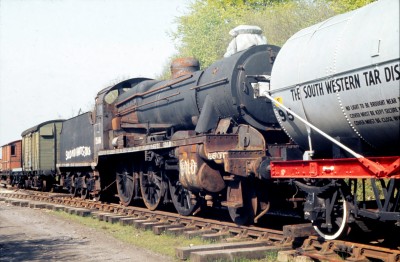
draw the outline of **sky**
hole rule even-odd
[[[20,0],[0,0],[0,146],[21,138],[21,134],[24,130],[46,121],[54,119],[67,119],[78,114],[79,110],[88,112],[94,104],[95,95],[102,89],[124,79],[141,76],[153,78],[161,74],[164,67],[170,63],[169,58],[176,52],[174,43],[168,33],[176,28],[176,18],[185,14],[191,0]]]

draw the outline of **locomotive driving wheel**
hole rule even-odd
[[[145,171],[140,172],[140,187],[142,196],[144,203],[149,210],[155,210],[160,205],[165,189],[165,185],[163,179],[163,175],[160,169],[154,165],[150,165]]]
[[[81,183],[82,187],[80,193],[80,195],[81,199],[88,199],[89,197],[89,182],[90,178],[89,175],[85,174],[81,179],[82,179]]]
[[[128,206],[132,203],[134,199],[135,179],[135,173],[133,169],[134,168],[129,168],[126,164],[122,163],[121,162],[116,169],[116,181],[118,194],[120,201],[124,206]]]
[[[243,201],[243,205],[240,207],[232,207],[228,206],[229,214],[233,222],[239,225],[244,225],[252,222],[255,216],[257,209],[257,198],[255,190],[252,186],[253,182],[249,179],[244,179],[240,181],[236,181],[239,183],[236,185],[228,187],[228,196],[233,190],[237,191],[239,188],[239,192],[241,192]]]
[[[41,188],[42,192],[47,192],[48,190],[47,184],[47,180],[45,178],[43,179],[42,180],[42,187]]]
[[[174,206],[179,214],[184,216],[188,216],[192,214],[199,206],[199,202],[196,195],[182,186],[177,175],[174,175],[169,178],[169,186],[171,198]]]
[[[318,218],[314,221],[312,221],[313,226],[316,232],[322,237],[327,240],[332,240],[348,234],[350,230],[348,223],[349,215],[349,204],[346,200],[341,190],[337,189],[330,197],[324,199],[325,212],[323,217]]]
[[[81,199],[88,199],[89,195],[89,190],[86,188],[82,188],[80,193],[81,195],[80,194]]]
[[[69,179],[70,179],[69,192],[70,193],[72,197],[77,197],[79,193],[79,190],[77,186],[77,180],[78,178],[76,174],[72,175],[71,175]]]

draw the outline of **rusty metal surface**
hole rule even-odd
[[[242,184],[238,181],[233,180],[228,182],[227,197],[227,201],[222,202],[221,205],[228,207],[235,208],[239,208],[243,206]]]
[[[326,242],[322,242],[316,237],[309,237],[304,243],[302,247],[297,251],[302,255],[317,259],[326,259],[326,261],[344,261],[338,254],[345,254],[346,258],[346,261],[369,261],[374,260],[389,262],[395,262],[400,261],[400,250],[396,250],[377,246],[358,243],[342,241],[338,240],[334,240]]]
[[[177,78],[181,76],[190,74],[196,71],[200,70],[200,64],[198,60],[192,57],[187,57],[183,58],[178,58],[172,61],[171,66],[170,65],[171,73],[171,77],[173,78]]]
[[[194,144],[192,145],[182,146],[178,148],[179,160],[179,179],[181,183],[184,187],[188,188],[193,191],[205,190],[211,192],[218,192],[225,188],[225,183],[222,178],[220,171],[213,168],[206,163],[201,156],[201,152],[203,148],[201,144]]]
[[[232,150],[227,152],[225,159],[225,170],[226,172],[240,176],[247,176],[250,172],[254,172],[254,164],[258,162],[259,159],[265,156],[265,152],[259,150],[255,151]]]
[[[209,153],[222,152],[234,149],[237,147],[238,141],[238,136],[236,135],[206,135],[206,140],[204,144],[204,150],[206,155]],[[213,159],[211,157],[207,157],[209,158]],[[222,155],[221,157],[218,158],[222,158]]]
[[[266,143],[264,137],[259,131],[252,127],[248,125],[239,125],[236,132],[238,134],[239,138],[239,142],[238,149],[253,150],[258,150],[265,151],[266,149]]]

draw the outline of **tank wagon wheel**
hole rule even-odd
[[[350,228],[348,224],[349,215],[350,213],[349,208],[349,204],[346,200],[340,188],[333,193],[331,198],[325,199],[325,218],[318,219],[317,221],[312,221],[315,231],[322,237],[327,240],[333,240],[346,235],[350,232]]]
[[[172,201],[175,208],[180,215],[187,216],[191,215],[199,206],[199,202],[196,195],[193,194],[193,193],[182,186],[177,175],[174,175],[169,178],[169,188]]]
[[[128,206],[132,204],[134,199],[135,179],[135,174],[138,174],[133,171],[133,168],[129,168],[126,164],[119,164],[117,168],[116,169],[116,181],[118,194],[120,201],[124,206]]]
[[[150,164],[146,170],[140,172],[140,187],[142,196],[144,203],[149,210],[155,210],[160,205],[165,189],[165,185],[163,179],[163,175],[160,169]]]
[[[243,206],[238,208],[234,207],[228,207],[229,214],[233,222],[239,225],[243,225],[247,224],[252,223],[254,218],[257,211],[257,198],[256,193],[253,186],[251,186],[252,182],[249,179],[241,180],[241,184],[243,201]],[[231,190],[231,187],[228,187],[228,191]]]

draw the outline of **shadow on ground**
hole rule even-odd
[[[40,238],[32,240],[14,240],[17,239],[23,239],[25,235],[24,233],[5,235],[0,234],[0,261],[67,261],[78,260],[80,257],[74,253],[74,246],[81,247],[87,243],[87,241],[69,237],[55,238]],[[0,227],[0,233],[3,227]],[[71,246],[68,248],[65,246]]]

